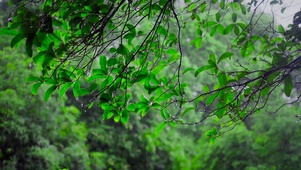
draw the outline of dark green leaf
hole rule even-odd
[[[32,52],[33,40],[35,35],[29,35],[27,39],[26,40],[25,46],[26,52],[29,57],[32,57]]]
[[[131,33],[126,33],[128,34],[124,35],[124,39],[129,39],[130,40],[134,39],[136,35]]]
[[[68,83],[67,83],[62,86],[61,87],[59,95],[60,99],[61,98],[71,86],[73,84],[70,82]]]
[[[112,65],[118,64],[118,60],[115,58],[110,58],[108,61],[107,65],[110,66],[114,66]]]
[[[232,15],[232,20],[235,24],[237,20],[237,15],[238,14],[234,13]]]
[[[234,27],[234,31],[235,35],[239,36],[240,32],[240,30],[238,26],[236,24]]]
[[[293,84],[291,75],[287,75],[285,79],[284,80],[284,91],[286,96],[289,97],[290,97],[293,87]]]
[[[219,22],[220,20],[220,12],[217,12],[215,15],[216,21]]]
[[[52,85],[54,86],[49,87],[45,93],[44,97],[44,101],[47,102],[52,93],[56,90],[57,86],[56,85]]]
[[[117,49],[117,53],[121,54],[122,55],[127,55],[129,52],[127,48],[122,44],[121,43]]]
[[[35,81],[41,81],[43,80],[39,77],[32,76],[28,76],[27,79],[28,82]]]
[[[43,84],[43,82],[39,82],[37,83],[32,86],[32,91],[31,89],[32,93],[32,94],[37,95],[39,87]]]
[[[98,86],[97,83],[92,83],[90,86],[89,91],[91,92],[97,89]]]
[[[240,7],[243,15],[244,14],[245,16],[246,12],[246,7],[244,5],[240,4]]]
[[[25,38],[24,34],[22,33],[20,33],[16,35],[11,41],[11,48],[12,48],[23,39]]]

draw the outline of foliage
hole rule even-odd
[[[300,147],[299,143],[300,125],[294,116],[298,116],[299,105],[291,105],[277,114],[268,114],[262,110],[257,114],[243,118],[243,123],[239,120],[233,120],[226,125],[236,128],[220,138],[214,138],[221,133],[219,124],[221,120],[212,115],[217,104],[206,104],[210,95],[210,89],[217,89],[223,77],[215,72],[214,68],[208,68],[208,59],[218,56],[215,60],[218,66],[218,72],[222,71],[232,76],[244,66],[251,71],[269,67],[266,62],[272,60],[267,57],[265,63],[259,56],[253,55],[241,57],[239,48],[228,49],[235,37],[235,28],[241,30],[238,24],[226,27],[225,35],[221,35],[218,26],[214,36],[210,36],[212,27],[203,29],[196,17],[204,18],[198,11],[201,6],[197,6],[199,2],[191,3],[191,8],[197,15],[179,20],[188,22],[181,29],[182,55],[174,62],[168,62],[174,49],[179,51],[178,47],[165,45],[165,30],[158,27],[160,31],[160,40],[158,48],[149,48],[149,54],[146,61],[148,71],[142,70],[137,78],[142,79],[137,83],[125,82],[126,79],[131,80],[133,75],[129,67],[120,84],[129,83],[127,87],[111,92],[115,101],[107,100],[106,95],[102,95],[101,101],[95,96],[104,81],[103,70],[107,70],[109,75],[114,78],[117,74],[115,70],[119,68],[115,62],[123,59],[123,54],[115,55],[115,51],[104,51],[95,61],[87,71],[88,76],[74,70],[75,77],[60,77],[69,69],[68,75],[77,66],[80,56],[70,57],[62,66],[66,71],[57,68],[57,79],[53,78],[44,84],[38,82],[47,76],[46,72],[43,76],[36,75],[37,69],[45,69],[42,63],[45,57],[38,61],[34,60],[39,68],[35,68],[30,59],[17,52],[7,49],[1,51],[0,70],[0,104],[1,112],[0,124],[1,140],[0,169],[249,169],[300,169]],[[186,100],[208,92],[208,96],[194,102],[184,103],[174,100],[172,91],[164,92],[165,84],[152,91],[148,88],[147,79],[152,87],[156,85],[154,78],[172,83],[177,82],[174,72],[178,67],[181,58],[181,87],[186,86],[183,90]],[[291,98],[285,96],[291,89],[276,88],[269,96],[274,100],[268,100],[265,109],[272,110],[281,103],[292,102],[298,99],[297,69],[291,75],[293,84],[286,80],[287,87],[293,86]],[[154,105],[150,108],[144,103],[149,99],[162,93],[167,94],[165,100],[159,101],[160,104],[167,102],[169,98],[173,98],[172,103],[162,110],[162,106]],[[110,106],[123,107],[125,98],[124,89],[131,95],[126,107],[129,112],[129,117],[104,109]],[[237,22],[242,22],[246,19],[241,14],[219,15],[223,24],[228,25],[233,19]],[[172,20],[168,21],[163,19],[161,25],[169,34],[177,32]],[[141,21],[141,25],[136,27],[136,37],[139,31],[147,33],[153,25],[147,21]],[[214,15],[206,20],[217,20],[220,6],[211,4],[210,13]],[[129,39],[124,38],[126,48],[130,48],[132,43],[139,44],[143,42],[143,35],[134,38],[129,44]],[[151,62],[155,50],[162,48],[162,57],[156,64]],[[50,76],[60,60],[56,57],[47,68]],[[200,120],[196,126],[173,126],[177,123],[187,124],[183,121],[195,123]],[[57,25],[52,28],[59,36],[65,30]],[[137,62],[135,57],[130,66],[134,67],[139,64],[142,69],[144,64]],[[16,38],[13,44],[22,47],[26,42],[18,42]],[[42,50],[34,43],[33,56],[37,55],[36,50]],[[122,32],[122,26],[115,29],[112,33],[117,34]],[[89,62],[90,55],[83,55],[83,62]],[[16,35],[14,31],[2,29],[1,33],[10,33]],[[253,32],[260,32],[264,28],[252,27]],[[152,13],[147,19],[153,21],[157,13]],[[59,13],[54,13],[51,18],[59,20]],[[137,113],[140,108],[147,109],[148,115],[141,111]],[[55,80],[61,83],[58,87],[52,85]],[[96,92],[89,95],[81,96],[91,90]],[[95,97],[94,105],[90,104],[91,97]],[[30,89],[27,85],[34,81],[34,86]],[[180,110],[179,119],[175,121],[175,116]],[[62,23],[69,24],[68,16]],[[244,95],[253,93],[244,89]],[[52,33],[47,33],[45,37],[53,37]],[[27,9],[39,8],[27,5]],[[135,16],[129,22],[135,24]],[[294,41],[297,39],[293,37],[286,41]],[[200,34],[201,29],[202,38],[194,36]],[[68,52],[59,55],[67,57]],[[102,105],[103,109],[99,109],[98,103]],[[52,94],[50,89],[57,88]],[[175,9],[181,10],[175,3]],[[124,124],[115,124],[117,120]],[[111,40],[108,35],[104,40]],[[114,65],[109,66],[109,59]],[[32,97],[30,91],[37,95]],[[79,6],[81,2],[73,2]],[[63,78],[71,78],[71,82]],[[239,92],[241,88],[233,88]],[[243,102],[245,98],[237,98]],[[169,26],[162,23],[170,22]],[[211,137],[209,144],[207,136]],[[141,1],[141,4],[150,2]],[[281,32],[286,31],[280,27]],[[122,12],[115,15],[121,16]],[[125,21],[120,21],[121,26]],[[256,47],[255,54],[259,51]],[[162,118],[167,120],[162,123]],[[93,69],[96,76],[93,77]],[[84,66],[79,63],[78,67]],[[163,14],[173,16],[169,13]],[[214,124],[218,125],[212,129]],[[48,102],[44,103],[45,98]],[[72,35],[68,33],[67,37]]]
[[[1,53],[0,63],[1,67],[0,86],[0,104],[1,110],[0,129],[1,133],[0,146],[1,151],[0,158],[0,169],[65,169],[132,169],[143,169],[146,165],[150,169],[154,169],[167,168],[170,163],[169,157],[167,151],[159,149],[156,150],[157,145],[152,142],[158,140],[149,129],[144,130],[147,124],[142,125],[143,122],[134,121],[127,129],[112,122],[104,122],[99,115],[97,107],[92,108],[82,116],[80,111],[81,107],[78,101],[71,98],[69,106],[65,106],[63,100],[58,100],[59,94],[55,94],[47,103],[43,102],[43,94],[47,90],[43,87],[37,92],[37,96],[33,96],[26,80],[27,77],[37,69],[31,63],[30,59],[25,56],[6,48]],[[153,155],[155,156],[146,157],[144,162],[140,159],[146,155]],[[165,155],[165,159],[161,159],[161,155]],[[27,80],[31,80],[30,76]]]
[[[191,125],[202,123],[206,118],[214,116],[218,119],[217,125],[223,129],[245,120],[250,115],[264,108],[274,90],[280,87],[284,89],[284,94],[288,97],[293,97],[292,91],[296,84],[299,61],[298,51],[299,47],[298,34],[295,30],[299,29],[299,12],[294,16],[294,20],[290,30],[286,31],[281,25],[275,30],[272,24],[262,28],[259,21],[263,15],[256,11],[263,2],[252,1],[245,6],[239,1],[186,1],[182,4],[169,0],[127,2],[123,0],[115,1],[66,1],[58,0],[54,2],[49,0],[36,2],[28,0],[19,2],[15,8],[12,20],[8,27],[1,30],[2,34],[15,35],[11,42],[12,48],[20,43],[25,38],[25,51],[42,70],[41,76],[31,78],[35,83],[33,87],[34,93],[42,83],[49,85],[44,97],[46,102],[53,92],[59,89],[61,97],[72,86],[75,98],[83,96],[87,99],[84,105],[88,110],[95,102],[104,110],[102,118],[111,118],[118,122],[127,123],[130,115],[137,112],[143,116],[151,109],[157,109],[166,123],[177,123]],[[182,65],[185,59],[183,33],[188,29],[187,22],[195,23],[195,33],[190,43],[197,48],[201,48],[203,39],[212,38],[228,37],[233,40],[229,45],[217,52],[204,54],[209,61],[205,64],[199,65],[195,68]],[[190,122],[183,115],[192,110],[210,110],[202,119]],[[210,86],[206,82],[199,82],[199,77],[205,73],[209,73],[214,84]],[[187,94],[188,85],[200,84],[203,89],[194,89],[197,95],[193,96]],[[132,90],[143,87],[143,91],[139,100],[132,100]],[[194,71],[195,78],[184,82],[184,73]],[[237,67],[230,70],[221,66],[225,61]],[[249,68],[247,64],[250,60],[260,66],[260,68]],[[80,83],[82,78],[89,82],[89,86],[85,87]],[[173,105],[177,105],[177,111],[171,114],[170,109]],[[249,21],[242,20],[240,15],[246,15],[250,17]],[[223,133],[219,128],[212,136],[217,136]],[[277,5],[283,2],[272,0],[270,5]],[[172,74],[164,75],[161,70],[169,70]],[[297,94],[295,102],[301,97]],[[251,12],[252,5],[256,10]],[[162,129],[164,122],[158,129]]]

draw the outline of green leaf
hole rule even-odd
[[[218,23],[220,20],[220,12],[218,12],[215,14],[215,18]]]
[[[220,85],[223,86],[227,84],[227,78],[225,74],[224,73],[220,73],[218,76],[218,80]]]
[[[202,90],[206,93],[208,93],[210,90],[208,86],[207,85],[203,85],[202,88]]]
[[[130,111],[134,112],[136,110],[137,106],[138,105],[131,103],[133,104],[129,104],[127,107],[127,110]]]
[[[177,123],[172,121],[168,123],[170,124],[169,125],[173,127],[176,127]]]
[[[213,37],[216,33],[216,31],[218,27],[218,25],[216,25],[211,29],[210,34],[210,36]]]
[[[24,34],[22,33],[20,33],[16,35],[11,41],[11,48],[12,48],[23,39],[25,38]]]
[[[216,23],[218,22],[213,21],[210,21],[206,22],[203,26],[203,28],[206,28],[211,27],[218,24]]]
[[[234,28],[234,24],[231,24],[229,25],[224,29],[223,34],[225,34],[225,35],[230,33],[233,29]]]
[[[70,87],[72,84],[70,81],[69,83],[67,83],[62,86],[61,87],[59,95],[60,98],[62,98],[62,97]]]
[[[157,32],[162,35],[167,36],[168,32],[167,31],[164,27],[160,25],[159,27],[158,25],[158,29]]]
[[[130,24],[126,24],[127,27],[131,33],[135,35],[136,33],[136,28],[135,30],[136,27],[134,25]]]
[[[87,95],[91,93],[90,92],[89,90],[84,88],[80,88],[79,90],[78,88],[78,95],[81,96]]]
[[[282,25],[278,25],[278,31],[281,33],[285,33],[285,30],[283,26]]]
[[[52,85],[54,86],[49,87],[45,93],[44,97],[44,101],[47,102],[52,93],[56,90],[57,86],[56,85]]]
[[[107,111],[107,109],[105,114],[104,119],[108,119],[112,118],[112,117],[114,114],[115,113],[110,110]]]
[[[270,89],[271,88],[266,87],[268,88],[265,88],[261,90],[262,96],[263,97],[264,97],[269,93]]]
[[[210,139],[210,143],[212,146],[215,142],[216,137],[211,137]]]
[[[222,60],[228,58],[232,59],[231,58],[231,56],[234,54],[231,52],[226,52],[222,54],[219,58],[217,63],[218,63]]]
[[[163,119],[165,119],[165,120],[170,118],[170,116],[168,112],[167,113],[166,109],[164,109],[160,111],[160,114]]]
[[[180,55],[176,54],[178,55],[174,55],[170,57],[169,56],[168,63],[172,63],[176,61],[180,58]]]
[[[215,67],[211,65],[206,65],[204,66],[203,66],[196,70],[195,75],[195,77],[199,76],[197,75],[204,71],[208,69]]]
[[[167,122],[161,122],[163,123],[159,124],[155,130],[155,135],[157,138],[159,134],[164,128],[167,124]]]
[[[170,56],[177,55],[179,54],[178,50],[177,50],[173,48],[169,49],[166,51],[166,54],[169,54]]]
[[[115,122],[119,122],[120,120],[120,116],[118,115],[117,114],[114,118],[114,119]]]
[[[80,88],[80,83],[78,79],[74,84],[73,87],[73,93],[75,98],[78,98],[79,97],[79,93],[78,92]]]
[[[203,38],[199,37],[194,40],[196,48],[198,49],[201,48],[202,44],[202,39]]]
[[[217,29],[220,35],[223,35],[224,29],[223,25],[222,24],[218,24],[220,25],[217,25]]]
[[[192,68],[188,68],[184,70],[182,74],[184,75],[186,73],[190,71],[194,71],[194,69]]]
[[[107,65],[110,66],[112,66],[118,64],[118,60],[115,58],[110,58],[108,61]]]
[[[232,20],[235,24],[237,20],[237,15],[238,14],[234,13],[232,15]]]
[[[216,115],[218,118],[222,118],[224,114],[225,110],[224,105],[220,103],[218,105],[218,109],[216,113]]]
[[[163,69],[167,66],[167,65],[166,61],[160,61],[155,67],[152,71],[152,73],[156,75],[157,74]]]
[[[238,26],[236,25],[235,24],[234,31],[235,35],[238,36],[239,36],[240,32],[240,30]]]
[[[131,33],[128,33],[124,35],[124,39],[129,39],[130,40],[134,39],[136,35]]]
[[[246,14],[246,9],[244,5],[240,4],[240,6],[242,14],[246,15],[244,14]]]
[[[293,84],[291,75],[287,75],[284,80],[284,91],[286,96],[289,97],[290,97],[293,87]]]
[[[121,121],[123,124],[124,124],[128,122],[129,120],[129,115],[127,110],[125,110],[122,112]]]
[[[107,68],[106,67],[107,63],[106,56],[101,56],[99,59],[99,63],[102,70],[106,70]]]
[[[89,91],[91,92],[97,89],[98,85],[97,83],[92,83],[90,86]]]
[[[122,44],[121,43],[117,49],[117,53],[123,55],[128,55],[129,52],[127,48]]]
[[[183,117],[190,111],[195,110],[195,107],[190,107],[186,109],[185,110],[181,115]]]
[[[43,80],[39,77],[32,76],[28,76],[27,78],[27,82],[37,81],[41,81]]]
[[[33,43],[33,38],[35,38],[30,36],[36,36],[34,35],[29,35],[29,36],[26,40],[26,45],[25,43],[26,48],[26,52],[29,57],[32,57],[33,53],[32,49]]]
[[[15,36],[19,33],[15,30],[13,30],[6,27],[2,27],[4,28],[0,29],[0,35],[6,35]]]
[[[39,87],[43,84],[43,82],[39,82],[33,85],[31,90],[32,92],[32,94],[37,95]]]
[[[207,106],[211,105],[214,101],[216,98],[218,94],[219,93],[215,93],[213,94],[207,98],[206,103]]]

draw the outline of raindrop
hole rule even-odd
[[[87,111],[85,108],[84,112],[86,113]]]
[[[88,72],[86,74],[87,76],[91,76],[89,75],[92,73]]]
[[[80,98],[76,98],[76,101],[80,100],[78,99]]]
[[[11,16],[8,20],[8,22],[13,22],[13,18]]]
[[[84,105],[85,104],[81,103],[81,107],[84,107]]]

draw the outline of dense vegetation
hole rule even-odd
[[[37,15],[31,11],[34,7],[26,5],[22,8],[22,1],[12,24],[7,22],[11,16],[7,3],[3,0],[0,4],[1,27],[8,24],[11,29],[3,28],[1,33],[4,38],[0,40],[0,128],[1,138],[0,169],[191,169],[244,169],[248,170],[283,169],[300,169],[301,150],[301,128],[298,117],[299,104],[298,99],[297,72],[299,68],[296,64],[297,55],[290,53],[291,57],[286,57],[286,65],[279,65],[279,55],[299,48],[293,27],[287,32],[290,38],[280,37],[285,30],[281,27],[277,38],[271,37],[270,41],[275,41],[264,46],[263,40],[258,40],[263,48],[255,49],[242,45],[233,46],[230,52],[228,44],[233,45],[233,37],[238,37],[240,44],[250,44],[250,41],[239,39],[239,35],[244,35],[249,27],[243,24],[244,15],[235,13],[235,10],[244,11],[244,7],[238,2],[232,3],[234,12],[218,21],[222,14],[221,1],[209,1],[213,8],[209,10],[203,5],[187,2],[190,22],[186,22],[180,41],[176,29],[168,24],[176,24],[178,21],[167,21],[168,17],[175,17],[170,1],[162,1],[158,4],[154,3],[147,7],[148,1],[143,1],[139,4],[133,3],[122,8],[132,12],[136,4],[142,7],[145,3],[149,13],[141,11],[150,21],[140,21],[141,27],[134,28],[122,19],[118,28],[115,21],[110,21],[107,30],[116,29],[113,33],[121,33],[121,45],[104,50],[102,55],[97,55],[93,64],[88,60],[95,56],[77,50],[82,47],[75,44],[91,33],[91,22],[98,22],[90,16],[88,22],[83,12],[89,13],[99,6],[112,4],[113,11],[114,1],[102,1],[92,7],[89,1],[72,1],[75,8],[62,1],[56,1],[63,10],[49,9],[52,1],[47,1],[41,4],[43,11],[43,20],[52,17],[52,26],[35,23]],[[241,85],[263,87],[258,95],[267,95],[270,100],[264,100],[264,109],[250,110],[244,110],[241,106],[263,98],[257,96],[257,90],[241,90]],[[165,9],[162,20],[153,31],[153,37],[144,48],[137,49],[137,44],[142,43],[144,37],[154,23],[149,22]],[[221,107],[221,99],[229,98],[224,95],[237,96],[238,106],[231,106],[236,109],[229,110],[231,103],[226,103]],[[215,15],[208,18],[206,28],[200,27],[199,22],[204,15],[199,13],[201,8]],[[264,87],[255,83],[264,82],[253,74],[249,75],[246,71],[257,73],[270,77]],[[262,25],[271,19],[265,16],[260,19],[258,26],[251,29],[254,33],[262,31]],[[268,46],[274,50],[262,57],[256,55]],[[270,111],[287,102],[294,102],[276,113]],[[119,70],[127,61],[133,62],[121,76]],[[90,39],[86,48],[93,51],[98,44]],[[110,36],[98,37],[99,43],[112,40]],[[141,57],[138,61],[126,58],[136,53]],[[180,84],[178,77],[179,61],[182,67]],[[32,40],[29,35],[33,29],[37,29]],[[129,23],[137,22],[139,18],[132,17]],[[29,29],[22,22],[34,24]],[[99,15],[113,14],[103,10]],[[263,105],[252,105],[252,109]],[[178,45],[179,41],[183,42],[180,49]],[[115,1],[121,5],[125,1]],[[188,102],[189,97],[196,99]],[[21,47],[12,49],[8,46]],[[216,62],[216,67],[209,65]],[[243,73],[236,77],[235,73]],[[182,99],[181,93],[186,93]],[[239,70],[247,66],[246,70]],[[272,76],[265,74],[268,71]],[[122,16],[122,11],[117,15]],[[67,62],[60,65],[61,61]],[[71,10],[69,14],[64,13]],[[221,135],[214,141],[215,137]]]

